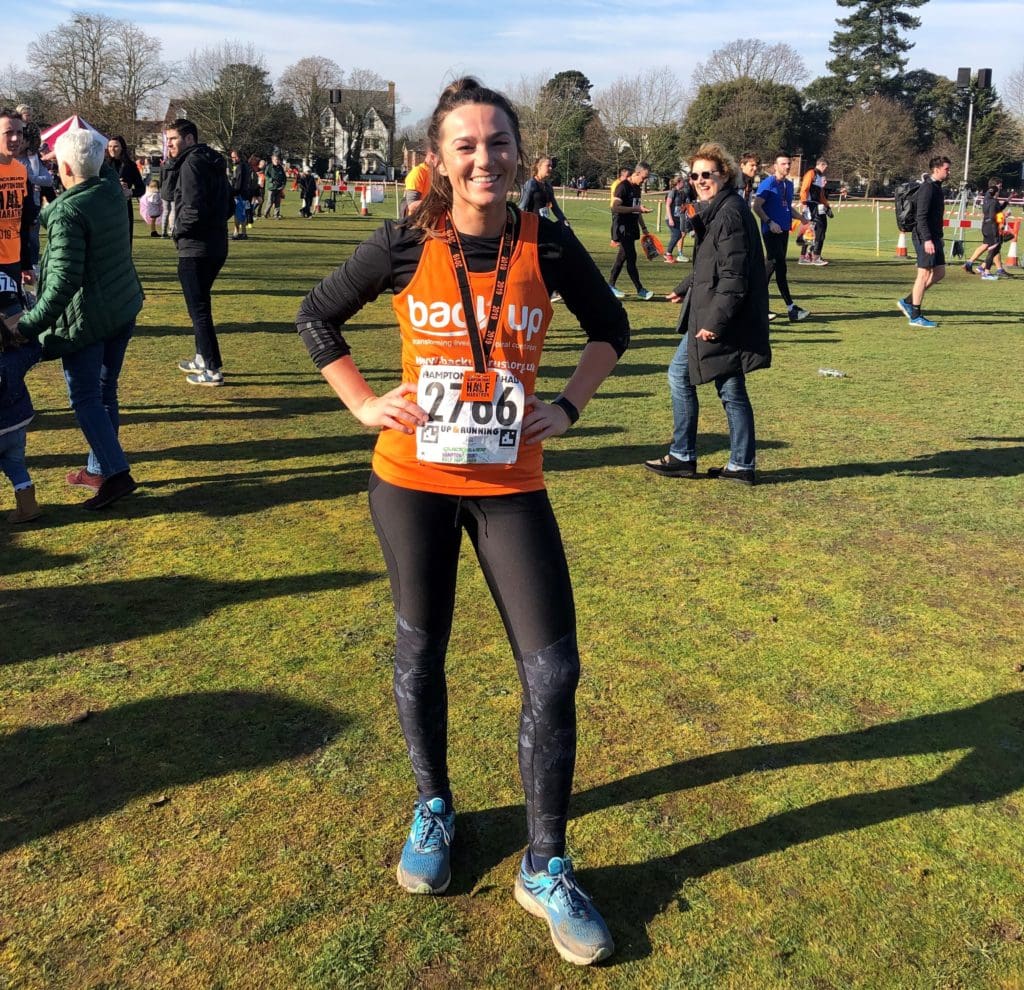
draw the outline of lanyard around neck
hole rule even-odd
[[[445,236],[450,250],[462,301],[467,330],[473,355],[474,369],[477,373],[485,372],[496,335],[507,285],[511,254],[514,246],[515,215],[511,209],[506,211],[506,220],[499,251],[498,265],[486,327],[482,337],[476,318],[463,250],[450,215],[446,215]]]

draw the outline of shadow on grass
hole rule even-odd
[[[0,541],[0,575],[9,575],[60,568],[80,563],[85,559],[81,554],[55,554],[43,548],[12,543],[8,543],[6,537]],[[4,647],[0,647],[0,656],[2,656]]]
[[[223,608],[287,596],[341,590],[375,580],[379,574],[363,571],[337,571],[275,578],[217,582],[188,576],[161,576],[132,580],[116,580],[58,586],[8,589],[0,598],[0,670],[6,665],[133,640],[170,630],[188,628]]]
[[[22,729],[0,737],[0,853],[66,827],[112,813],[142,795],[161,796],[166,790],[242,770],[250,770],[313,753],[346,728],[347,720],[341,714],[275,694],[237,691],[187,694],[143,700],[93,714],[84,721]]]
[[[842,834],[913,815],[993,801],[1024,788],[1024,692],[1013,692],[961,709],[876,725],[859,731],[720,752],[652,769],[578,793],[572,798],[571,815],[578,817],[635,802],[687,791],[746,775],[780,771],[791,767],[841,765],[849,762],[919,756],[969,750],[956,765],[933,779],[870,793],[844,795],[779,813],[664,856],[636,863],[583,870],[581,879],[605,914],[619,946],[612,963],[626,963],[651,954],[646,926],[672,903],[689,909],[681,890],[687,881],[830,835]],[[459,866],[451,892],[466,893],[498,863],[514,854],[525,842],[524,816],[521,807],[507,807],[460,815]]]
[[[341,436],[243,440],[218,443],[200,443],[128,452],[131,463],[174,461],[182,463],[210,461],[225,465],[240,462],[254,462],[260,464],[282,460],[328,458],[365,450],[368,462],[376,437],[370,433]],[[82,461],[82,454],[45,454],[33,459],[33,465],[41,468],[61,466]],[[323,472],[330,469],[319,464],[303,469],[296,469],[295,473],[308,472]],[[144,475],[137,472],[140,482],[144,482]]]
[[[1005,448],[979,448],[938,452],[904,460],[837,464],[758,472],[758,485],[784,484],[799,481],[830,481],[842,478],[879,476],[901,474],[940,479],[951,479],[1013,477],[1024,474],[1024,446]],[[767,446],[759,441],[759,447]]]
[[[544,468],[546,472],[565,471],[618,466],[635,466],[641,469],[644,461],[656,458],[667,452],[668,440],[657,444],[624,444],[599,447],[573,448],[562,446],[549,442],[544,451]],[[698,457],[702,458],[719,451],[728,451],[730,444],[728,435],[719,433],[701,433],[698,440]],[[758,449],[782,449],[790,445],[784,441],[758,440]],[[680,485],[679,479],[663,479],[668,485]],[[620,432],[619,428],[606,428],[609,433]],[[642,476],[650,478],[646,470]]]

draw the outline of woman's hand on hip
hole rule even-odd
[[[351,411],[364,426],[395,429],[406,434],[412,434],[417,426],[424,426],[429,420],[427,412],[405,396],[415,394],[418,386],[414,383],[403,382],[395,388],[380,396],[370,396]]]
[[[526,401],[527,412],[523,422],[523,434],[525,442],[529,444],[537,443],[549,437],[564,435],[572,425],[568,413],[559,406],[547,403],[535,396],[529,396]]]

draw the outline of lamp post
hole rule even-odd
[[[329,102],[331,107],[332,123],[332,163],[335,174],[337,173],[337,139],[336,135],[337,125],[337,107],[341,102],[341,89],[331,88],[329,95]],[[330,177],[334,179],[335,175]]]
[[[962,257],[964,253],[963,241],[964,237],[963,229],[959,224],[963,219],[966,208],[968,182],[973,124],[974,92],[971,83],[971,67],[959,67],[957,74],[956,88],[961,91],[967,91],[969,99],[964,168],[958,212],[958,228],[954,235],[952,253],[953,257]],[[992,73],[990,67],[978,70],[977,81],[977,89],[982,90],[991,88]]]
[[[957,75],[957,90],[967,90],[969,98],[969,107],[967,127],[964,172],[963,179],[966,184],[968,179],[973,125],[974,91],[971,85],[971,67],[959,67]],[[991,88],[992,70],[988,68],[978,70],[977,81],[977,90],[985,90]]]

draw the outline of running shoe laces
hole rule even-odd
[[[544,897],[552,901],[559,900],[569,915],[574,918],[585,918],[590,916],[590,900],[588,896],[576,882],[571,862],[568,858],[556,858],[549,860],[548,872],[552,879],[545,889],[539,892],[538,896]]]
[[[445,802],[440,798],[433,798],[425,803],[417,803],[410,834],[416,852],[421,853],[435,852],[442,848],[451,844],[453,830],[449,827],[452,817],[451,813],[446,811]]]

